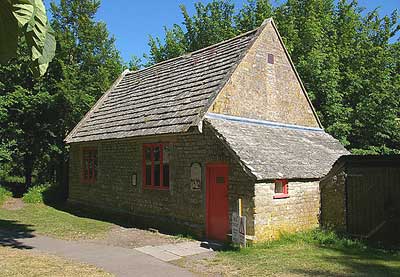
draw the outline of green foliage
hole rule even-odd
[[[165,60],[179,56],[185,53],[194,51],[211,45],[230,38],[238,34],[238,30],[234,26],[234,6],[231,1],[222,1],[214,0],[206,5],[200,2],[195,4],[195,15],[190,16],[185,6],[181,4],[180,8],[184,19],[183,26],[175,24],[171,29],[165,28],[165,38],[163,39],[150,37],[149,41],[150,51],[150,56],[145,55],[148,61],[147,65],[151,65]]]
[[[400,150],[400,73],[400,42],[390,42],[400,29],[398,12],[394,11],[390,16],[380,16],[377,9],[365,13],[356,0],[311,0],[288,0],[274,6],[267,0],[249,0],[236,14],[231,1],[215,0],[206,5],[196,2],[194,15],[189,15],[185,6],[180,6],[184,20],[182,26],[174,25],[172,29],[165,29],[165,39],[151,37],[149,43],[151,50],[147,58],[149,65],[190,52],[232,37],[240,33],[257,28],[267,17],[274,17],[275,21],[325,129],[355,153],[369,153],[382,154],[395,153]]]
[[[50,23],[53,29],[57,42],[57,47],[54,59],[48,69],[47,74],[40,78],[35,78],[29,68],[31,62],[30,57],[32,49],[23,43],[19,44],[17,57],[5,65],[0,66],[0,166],[7,169],[8,174],[24,176],[26,187],[30,187],[34,178],[40,183],[49,181],[61,184],[65,180],[66,164],[68,157],[68,150],[63,141],[67,133],[72,129],[95,102],[108,88],[121,72],[123,67],[119,52],[115,49],[114,38],[110,37],[105,24],[95,20],[95,15],[100,5],[99,1],[62,0],[51,4],[52,19]]]
[[[12,197],[12,193],[5,188],[0,185],[0,206],[4,203],[7,198]]]
[[[5,0],[0,2],[0,42],[0,63],[6,63],[10,58],[15,57],[17,53],[19,33],[24,33],[24,42],[26,42],[30,50],[31,68],[36,77],[44,75],[50,62],[54,56],[56,45],[54,36],[54,32],[49,23],[47,17],[45,7],[42,0]]]
[[[131,59],[128,64],[128,69],[131,71],[135,71],[139,70],[143,67],[142,60],[138,57],[134,55],[131,58]]]
[[[22,199],[25,203],[44,203],[45,199],[45,195],[48,190],[50,189],[51,185],[49,184],[44,184],[40,185],[36,185],[30,188],[27,193],[25,193]]]

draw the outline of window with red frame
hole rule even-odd
[[[158,189],[169,189],[170,180],[169,173],[169,146],[165,144],[143,144],[143,184],[145,188]]]
[[[96,182],[97,174],[97,149],[95,148],[84,148],[82,152],[82,181],[86,183],[94,183]]]
[[[277,179],[279,180],[275,180],[275,193],[274,198],[285,198],[289,197],[288,192],[288,180],[286,179]]]

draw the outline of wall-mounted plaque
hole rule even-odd
[[[198,163],[193,163],[191,166],[191,189],[195,191],[197,190],[201,190],[201,180],[202,172],[201,165]]]

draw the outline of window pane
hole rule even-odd
[[[284,193],[283,187],[283,183],[281,182],[276,182],[275,185],[275,193]]]
[[[154,161],[160,161],[160,148],[161,147],[158,146],[154,147]]]
[[[151,184],[151,165],[146,165],[146,177],[145,184],[148,186],[152,185]]]
[[[163,185],[167,187],[169,187],[169,164],[163,164]]]
[[[155,164],[154,169],[154,186],[160,186],[160,166],[158,165],[156,166]]]
[[[145,147],[145,154],[146,164],[151,164],[151,147]]]

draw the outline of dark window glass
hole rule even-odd
[[[145,184],[147,185],[151,185],[151,163],[150,165],[146,165],[146,179]]]
[[[151,149],[150,147],[146,147],[145,150],[145,154],[146,164],[149,163],[151,163]]]
[[[284,189],[283,188],[284,186],[282,182],[276,182],[275,185],[275,193],[284,193]]]
[[[160,161],[160,147],[156,146],[158,147],[154,147],[154,161]]]
[[[160,166],[158,165],[154,167],[154,186],[160,186]]]
[[[223,176],[220,176],[216,177],[216,183],[219,184],[224,184],[225,182],[225,178]]]

